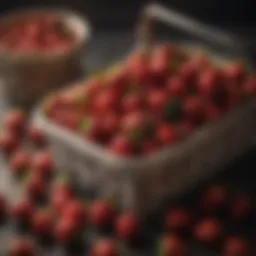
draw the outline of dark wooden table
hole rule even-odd
[[[96,32],[88,48],[85,63],[90,67],[102,67],[119,59],[127,54],[129,48],[130,50],[133,42],[132,31],[118,31],[110,30],[108,31],[102,31]],[[226,184],[233,190],[246,191],[250,192],[256,200],[256,191],[255,180],[253,179],[256,168],[256,148],[253,149],[245,153],[241,158],[230,164],[230,166],[224,167],[224,174],[216,179]],[[0,191],[4,193],[14,202],[21,194],[22,189],[19,186],[10,176],[5,161],[0,158]],[[14,229],[12,223],[7,224],[0,229],[0,255],[5,255],[4,252],[8,243],[14,235]],[[2,81],[0,81],[0,108],[1,116],[10,107],[8,103],[1,92],[1,87]],[[191,251],[191,255],[202,256],[214,254],[201,248],[193,247]],[[58,248],[55,248],[49,251],[43,251],[42,255],[52,256],[65,255],[63,251]],[[252,239],[256,239],[256,227],[248,226],[247,229]],[[154,255],[151,249],[145,253],[140,252],[130,252],[125,255]],[[250,37],[250,32],[245,33],[245,30],[241,29],[240,33],[245,37]],[[190,201],[190,196],[186,196],[186,201]],[[87,255],[85,252],[79,255]],[[72,256],[77,255],[72,252]]]

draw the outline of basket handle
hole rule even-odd
[[[206,25],[199,21],[186,16],[180,13],[156,3],[152,3],[147,5],[143,8],[139,23],[137,32],[138,46],[146,48],[151,46],[154,35],[154,23],[158,21],[183,31],[205,41],[213,42],[229,49],[232,47],[233,50],[240,53],[245,57],[249,64],[253,66],[254,61],[251,60],[251,56],[249,47],[247,45],[234,35],[210,26]]]

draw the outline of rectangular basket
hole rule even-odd
[[[230,161],[252,146],[256,131],[256,102],[254,100],[230,113],[215,124],[205,126],[197,131],[189,138],[151,157],[131,160],[118,158],[109,154],[102,148],[84,141],[76,135],[50,122],[45,118],[40,105],[33,115],[33,123],[46,134],[58,168],[62,172],[67,172],[84,188],[89,191],[93,191],[97,197],[109,198],[115,201],[122,209],[135,211],[142,215],[147,214],[154,210],[165,197],[171,197],[184,192],[190,187],[195,185],[201,180],[213,175]],[[172,17],[167,23],[183,31],[193,33],[199,38],[204,38],[206,33],[210,33],[211,28],[206,28],[201,24],[195,22],[179,15],[158,5],[150,5],[143,11],[143,21],[139,31],[140,39],[137,47],[149,47],[149,29],[152,23],[148,24],[149,19],[166,21],[167,18]],[[241,58],[249,67],[253,67],[247,54],[239,44],[230,37],[218,31],[210,41],[220,45],[225,49],[235,49],[233,55]],[[188,24],[192,25],[194,23],[195,33],[188,28]]]

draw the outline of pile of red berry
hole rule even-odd
[[[125,157],[147,155],[178,142],[200,126],[218,120],[226,112],[234,108],[245,100],[256,95],[256,78],[249,75],[243,64],[235,63],[222,67],[218,67],[206,57],[198,56],[191,58],[172,45],[167,44],[158,46],[151,52],[137,52],[121,65],[113,70],[108,71],[90,79],[78,88],[72,88],[66,92],[55,96],[46,103],[45,110],[47,117],[57,124],[79,134],[87,140],[102,145],[112,152]]]
[[[32,240],[28,237],[16,238],[9,246],[6,255],[11,256],[39,256],[38,248],[39,242],[46,239],[53,241],[61,246],[69,246],[84,238],[84,232],[88,234],[93,230],[106,235],[106,231],[111,231],[111,238],[97,239],[92,243],[89,256],[121,256],[123,251],[120,241],[129,246],[133,246],[139,241],[143,239],[146,227],[142,224],[141,220],[136,214],[129,212],[120,212],[109,200],[97,199],[93,201],[85,201],[76,192],[67,180],[59,179],[54,170],[54,159],[45,146],[47,143],[41,131],[26,125],[26,112],[19,110],[13,110],[4,117],[4,128],[0,137],[0,149],[6,156],[10,170],[16,179],[26,176],[24,183],[26,193],[14,205],[7,202],[4,196],[0,193],[0,217],[3,222],[8,217],[17,224],[22,227],[36,239]],[[207,246],[217,248],[222,251],[222,256],[254,256],[252,246],[246,239],[232,234],[226,233],[221,216],[228,216],[228,221],[237,226],[250,218],[253,213],[253,205],[251,200],[248,196],[241,194],[232,196],[224,186],[216,185],[205,189],[191,212],[182,206],[169,208],[164,221],[164,235],[160,242],[159,250],[159,256],[188,256],[187,239],[193,237],[195,241]],[[26,147],[28,142],[34,146],[34,152]]]
[[[35,16],[29,16],[11,24],[4,27],[2,26],[0,30],[0,47],[5,50],[15,53],[42,52],[51,52],[55,51],[66,50],[70,47],[74,40],[74,36],[60,20],[58,17],[51,15],[46,16],[39,15]]]

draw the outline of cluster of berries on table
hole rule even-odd
[[[205,55],[196,55],[192,57],[174,45],[162,44],[149,51],[138,51],[121,64],[88,79],[80,85],[50,98],[45,105],[44,112],[47,117],[56,124],[77,134],[86,140],[103,146],[113,153],[125,157],[149,155],[176,143],[188,136],[196,129],[206,124],[215,122],[229,111],[256,95],[256,78],[248,72],[247,68],[241,63],[235,62],[221,66]]]
[[[69,181],[65,179],[60,179],[54,168],[54,158],[47,148],[47,142],[42,132],[34,127],[27,126],[27,114],[21,110],[13,110],[6,115],[3,121],[4,129],[1,134],[0,145],[1,151],[5,156],[9,166],[9,170],[14,178],[19,182],[23,183],[25,193],[16,203],[10,203],[4,195],[0,193],[0,216],[2,222],[11,220],[18,227],[24,229],[26,235],[14,239],[9,245],[6,255],[11,256],[40,256],[41,241],[51,241],[65,248],[83,239],[86,232],[97,232],[102,235],[91,243],[89,250],[89,256],[117,256],[122,255],[124,245],[132,248],[141,241],[145,235],[146,226],[151,225],[134,213],[121,211],[110,201],[106,199],[85,200],[76,191]],[[212,185],[203,189],[197,198],[191,211],[186,205],[170,206],[162,221],[162,235],[156,249],[156,256],[189,256],[188,241],[218,250],[225,256],[251,256],[255,255],[249,240],[234,233],[229,233],[225,227],[227,222],[238,227],[255,216],[252,199],[246,194],[232,194],[224,185]]]

